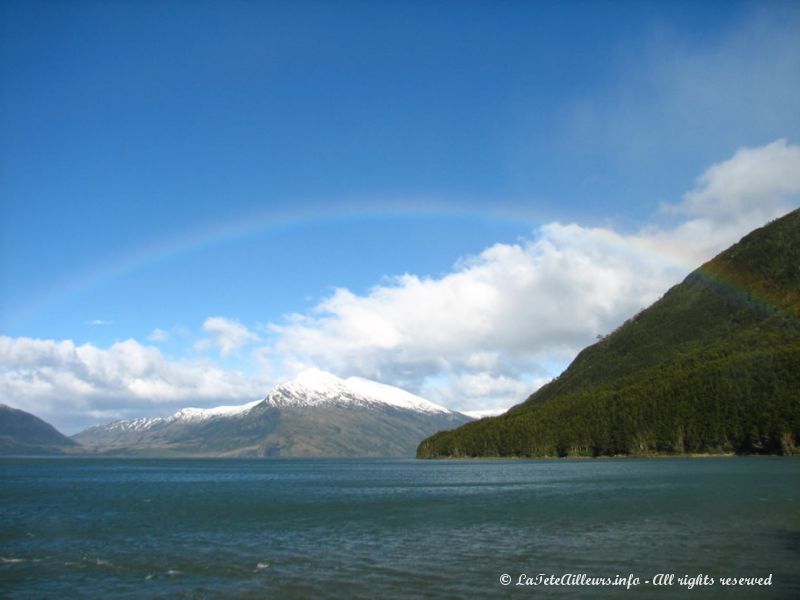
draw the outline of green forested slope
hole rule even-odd
[[[504,415],[471,423],[456,430],[435,435],[419,444],[418,457],[459,456],[587,456],[627,454],[737,452],[796,453],[800,432],[800,211],[796,211],[753,232],[690,275],[649,308],[635,316],[610,335],[582,351],[563,374]]]

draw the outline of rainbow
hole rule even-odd
[[[532,230],[541,222],[534,211],[499,207],[488,208],[423,199],[414,201],[405,199],[401,202],[383,202],[378,206],[374,203],[333,203],[281,210],[268,210],[234,218],[221,223],[213,223],[173,236],[156,240],[122,254],[100,261],[81,271],[72,273],[46,288],[35,298],[9,312],[7,319],[21,320],[80,295],[136,272],[156,266],[160,263],[220,245],[238,242],[281,231],[321,223],[348,223],[360,221],[398,219],[455,219],[494,222],[529,226]]]

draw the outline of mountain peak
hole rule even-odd
[[[265,399],[238,406],[222,406],[208,409],[186,408],[169,417],[144,418],[91,428],[76,436],[77,440],[96,451],[131,453],[175,453],[179,455],[272,456],[279,452],[282,456],[404,456],[412,453],[420,439],[436,431],[452,428],[471,419],[467,416],[447,409],[398,388],[356,377],[345,380],[319,369],[309,369],[273,388]]]
[[[317,392],[328,392],[334,390],[339,390],[345,386],[345,382],[338,377],[330,373],[317,368],[308,368],[300,373],[292,380],[281,385],[290,385],[304,388],[305,390]]]
[[[276,386],[265,399],[267,403],[276,406],[304,406],[328,403],[355,405],[386,405],[394,408],[427,413],[452,413],[450,410],[399,388],[359,377],[351,377],[345,380],[325,371],[315,368],[310,368],[297,375],[294,379]]]

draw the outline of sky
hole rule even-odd
[[[800,6],[795,2],[636,1],[128,2],[5,1],[0,10],[0,402],[34,413],[68,433],[117,419],[170,414],[180,408],[249,402],[309,366],[397,385],[456,411],[497,411],[518,403],[565,368],[580,349],[608,333],[742,235],[800,205]]]

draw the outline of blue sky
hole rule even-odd
[[[93,422],[251,398],[306,365],[381,379],[464,411],[508,406],[560,371],[579,348],[653,300],[691,268],[754,227],[798,204],[793,174],[800,135],[800,10],[793,2],[9,2],[0,6],[0,336],[0,387],[4,402],[30,410],[71,431]],[[197,373],[213,374],[213,382],[201,387]]]

